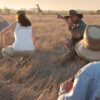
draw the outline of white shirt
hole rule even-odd
[[[35,50],[35,46],[32,39],[32,33],[33,35],[32,30],[32,26],[25,27],[20,25],[21,24],[17,23],[15,28],[14,33],[15,41],[13,45],[13,49],[17,51],[30,51]]]

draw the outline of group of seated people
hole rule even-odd
[[[10,25],[2,31],[1,31],[0,35],[1,34],[2,49],[2,54],[4,57],[4,58],[8,59],[14,56],[25,56],[34,54],[35,48],[35,39],[31,21],[27,18],[26,13],[25,11],[21,10],[17,12],[16,17],[16,22]],[[69,46],[74,45],[74,47],[76,43],[83,38],[83,34],[86,26],[86,24],[82,21],[83,15],[78,13],[76,10],[70,10],[68,16],[65,16],[57,15],[57,18],[64,19],[67,24],[69,30],[71,34],[71,43],[68,42],[68,40],[65,44],[65,46]],[[15,39],[14,43],[10,46],[6,47],[6,35],[10,33],[14,33],[14,39]]]
[[[64,16],[58,15],[57,18],[63,19],[67,24],[69,32],[71,33],[71,37],[70,42],[68,40],[65,44],[66,47],[70,47],[70,49],[73,45],[75,51],[76,51],[79,56],[84,59],[91,62],[91,63],[85,66],[73,77],[61,84],[60,89],[58,100],[100,100],[100,61],[99,63],[100,57],[100,27],[96,25],[90,25],[86,27],[86,24],[82,21],[83,15],[78,13],[76,10],[70,10],[68,16]],[[31,56],[34,54],[35,48],[35,39],[34,34],[31,23],[27,17],[25,11],[18,11],[16,16],[17,22],[10,25],[4,30],[1,33],[2,51],[1,51],[4,58],[7,59],[11,59],[16,56]],[[14,36],[15,40],[13,44],[11,46],[7,46],[6,48],[6,41],[5,43],[7,33],[11,33],[14,32]]]

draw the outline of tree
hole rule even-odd
[[[97,10],[96,13],[99,14],[100,14],[100,10]]]
[[[3,12],[5,13],[3,14],[10,14],[11,12],[11,10],[7,8],[4,8]]]
[[[0,13],[1,15],[3,11],[1,10],[3,9],[0,9]]]

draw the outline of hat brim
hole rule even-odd
[[[69,16],[64,16],[65,19],[69,19],[71,17]]]
[[[67,16],[63,17],[67,19],[73,16],[78,16],[81,20],[83,17],[83,15],[81,14],[75,14],[77,15]]]
[[[95,51],[85,48],[83,44],[83,40],[81,40],[81,41],[77,43],[75,47],[76,51],[80,57],[81,57],[86,60],[91,61],[96,61],[100,60],[100,51]]]

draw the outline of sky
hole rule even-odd
[[[0,8],[4,8],[5,7],[9,8],[18,9],[24,8],[26,9],[35,8],[37,3],[38,4],[39,4],[41,8],[41,9],[48,10],[66,10],[73,9],[88,10],[95,10],[100,9],[100,0],[0,0]]]

